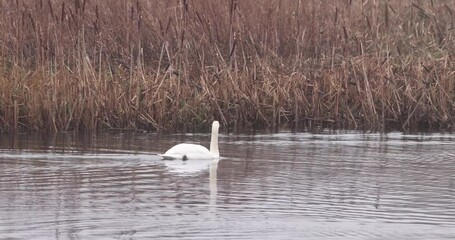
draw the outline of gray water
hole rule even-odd
[[[96,137],[75,137],[69,134],[50,138],[34,135],[0,136],[0,239],[402,239],[455,239],[455,135],[446,134],[418,135],[406,135],[394,133],[384,135],[351,133],[329,134],[286,133],[247,135],[220,135],[221,160],[217,163],[210,161],[162,161],[155,155],[180,142],[195,142],[207,146],[210,136],[206,134],[168,135],[144,134],[117,134],[101,134]]]

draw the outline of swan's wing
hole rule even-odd
[[[164,160],[173,160],[178,159],[182,160],[193,159],[212,159],[214,158],[212,153],[206,148],[200,145],[194,144],[190,144],[182,143],[184,144],[179,144],[171,148],[164,154],[162,156]]]
[[[185,144],[179,144],[175,146],[174,146],[167,151],[166,151],[165,155],[182,154],[194,153],[201,154],[210,154],[210,151],[206,148],[200,145],[192,144],[187,144],[183,143]]]

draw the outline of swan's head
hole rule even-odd
[[[214,158],[219,158],[218,141],[218,132],[220,125],[218,121],[214,121],[212,125],[212,134],[211,138],[210,151]]]
[[[214,121],[212,125],[212,130],[218,130],[220,125],[218,121]]]

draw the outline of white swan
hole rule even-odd
[[[181,160],[198,159],[203,160],[218,159],[219,157],[218,142],[218,138],[219,122],[215,120],[212,125],[212,132],[211,137],[210,150],[200,145],[193,144],[189,144],[185,143],[176,145],[171,148],[164,154],[162,156],[164,160],[175,160],[179,159]]]

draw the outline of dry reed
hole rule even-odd
[[[310,127],[327,126],[331,127],[381,130],[393,128],[402,130],[430,128],[435,129],[453,129],[455,125],[455,60],[455,1],[377,1],[303,1],[299,0],[241,1],[202,0],[158,1],[130,0],[121,1],[81,0],[68,1],[58,0],[0,0],[0,131],[15,131],[19,129],[54,131],[117,129],[166,130],[195,126],[215,118],[232,127],[292,125]]]

